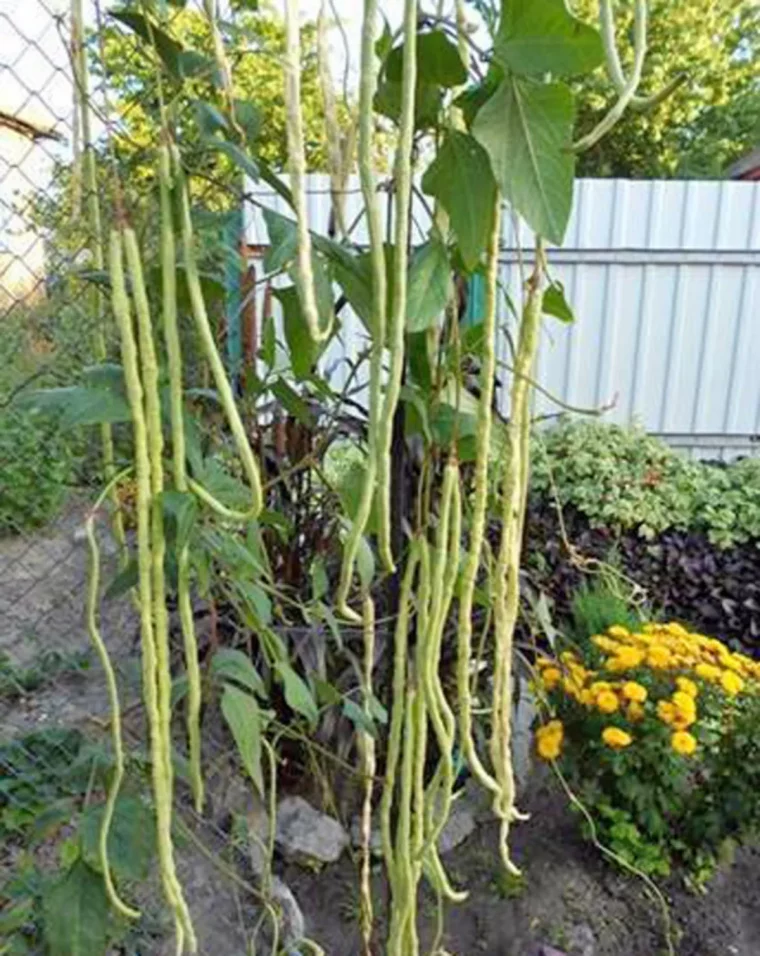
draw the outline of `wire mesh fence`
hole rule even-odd
[[[146,56],[133,31],[95,3],[22,0],[0,3],[0,247],[0,953],[172,953],[172,928],[151,863],[155,854],[149,786],[150,774],[140,688],[139,616],[127,594],[107,594],[119,571],[119,553],[104,517],[96,522],[103,553],[100,627],[112,657],[121,694],[127,755],[127,780],[117,808],[112,863],[114,873],[142,911],[142,919],[129,925],[109,914],[99,871],[96,834],[113,761],[107,688],[89,640],[85,618],[89,556],[83,526],[102,475],[97,428],[62,430],[60,421],[38,413],[25,399],[39,388],[71,387],[91,365],[116,358],[106,324],[107,299],[101,282],[103,233],[108,229],[109,187],[103,171],[108,161],[118,166],[125,198],[144,243],[150,246],[153,173],[146,158],[147,133],[157,108],[155,86],[147,80]],[[194,814],[185,790],[178,756],[177,863],[198,933],[201,952],[248,953],[254,937],[266,938],[249,860],[246,815],[252,806],[250,787],[243,787],[226,738],[211,720],[204,727],[206,753],[214,756],[208,768],[209,806],[203,821]],[[241,207],[237,177],[220,178],[218,168],[207,162],[208,179],[194,178],[194,199],[213,221],[206,241],[213,252],[219,236],[218,212]],[[203,24],[201,3],[166,7],[169,28],[177,17],[176,34],[194,34]],[[80,41],[88,63],[86,97],[75,66]],[[195,609],[202,644],[213,626],[201,605]],[[95,180],[87,174],[87,122],[96,164]],[[177,124],[192,107],[185,98],[174,103]],[[98,231],[92,212],[93,183],[103,221]],[[74,906],[84,905],[84,925],[75,927]],[[81,41],[72,16],[80,8],[82,19]],[[228,9],[227,33],[235,34],[234,13]]]

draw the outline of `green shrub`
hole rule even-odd
[[[61,507],[73,479],[74,463],[70,444],[47,418],[13,408],[0,411],[0,535],[12,534],[42,525],[53,518]]]
[[[587,517],[593,526],[610,528],[614,531],[637,529],[642,536],[650,539],[670,528],[702,532],[716,545],[724,547],[760,538],[760,459],[745,460],[726,466],[691,461],[639,428],[565,419],[554,428],[540,433],[535,440],[531,485],[533,493],[550,496],[555,489],[563,506],[570,505]]]

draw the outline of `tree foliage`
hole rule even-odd
[[[284,26],[274,14],[239,11],[233,23],[223,24],[233,78],[233,91],[238,101],[238,121],[256,142],[256,155],[277,168],[284,167],[286,155],[284,81],[281,60],[285,49]],[[120,116],[118,147],[125,159],[134,157],[140,163],[145,150],[154,146],[159,122],[155,65],[146,44],[136,33],[125,31],[123,25],[113,23],[107,28],[104,39],[105,70],[108,76],[109,93]],[[307,164],[312,171],[326,170],[327,152],[323,103],[319,82],[315,25],[307,22],[302,29],[302,51],[301,76]],[[225,123],[223,114],[197,103],[212,104],[220,98],[211,72],[200,70],[199,74],[183,81],[178,106],[181,114],[184,151],[197,145],[202,136]],[[172,13],[166,32],[185,48],[211,58],[212,43],[208,20],[199,11],[187,8]],[[345,104],[341,104],[340,118],[345,125],[348,117]]]
[[[645,62],[641,92],[644,96],[661,90],[676,74],[685,74],[685,82],[670,96],[649,111],[632,112],[604,140],[579,159],[579,174],[587,176],[614,176],[636,178],[715,177],[724,175],[727,167],[756,144],[760,131],[760,7],[750,0],[694,0],[677,4],[666,0],[649,0],[648,54]],[[610,105],[615,95],[604,69],[585,79],[578,98],[580,129],[589,129]],[[630,70],[632,48],[630,41],[634,8],[633,0],[622,0],[616,4],[617,39],[624,70]],[[599,0],[576,0],[575,10],[587,22],[598,23]]]

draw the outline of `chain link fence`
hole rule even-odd
[[[85,622],[88,556],[83,524],[101,477],[97,428],[62,430],[59,422],[32,410],[25,399],[36,389],[71,386],[97,358],[97,336],[105,314],[93,250],[103,238],[92,231],[89,186],[83,161],[82,118],[73,64],[76,44],[70,4],[51,0],[4,0],[0,5],[0,252],[0,953],[170,953],[174,946],[170,919],[148,862],[153,856],[148,762],[140,694],[139,617],[127,594],[110,597],[107,590],[119,571],[117,549],[104,520],[97,523],[103,551],[101,629],[118,675],[128,756],[126,795],[116,816],[119,846],[112,851],[114,874],[142,911],[142,920],[126,926],[107,913],[93,840],[112,763],[108,699],[103,673],[92,652]],[[261,914],[252,891],[245,814],[250,810],[251,790],[243,785],[227,741],[212,721],[205,724],[209,805],[203,821],[194,814],[182,782],[177,786],[177,862],[203,953],[249,953]],[[130,30],[88,0],[83,7],[84,42],[90,64],[88,109],[99,170],[111,138],[126,194],[146,238],[150,230],[151,181],[144,162],[146,124],[155,112],[155,89],[145,81],[145,53]],[[169,17],[201,15],[202,4],[167,6]],[[212,624],[198,607],[198,632],[202,644]],[[107,190],[99,178],[96,187],[106,229]],[[88,911],[84,927],[72,928],[77,901]],[[227,208],[240,208],[240,197],[226,187]],[[210,184],[216,195],[207,204],[218,207],[219,183]],[[202,205],[205,197],[196,182],[194,199]]]

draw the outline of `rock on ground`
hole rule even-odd
[[[276,825],[276,845],[286,858],[307,863],[331,863],[337,861],[349,843],[349,836],[338,821],[314,808],[303,798],[296,796],[289,796],[279,802]]]

